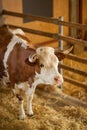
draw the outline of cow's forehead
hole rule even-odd
[[[53,53],[54,53],[54,48],[50,47],[40,47],[36,49],[36,53],[44,52]]]

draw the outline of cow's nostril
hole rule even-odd
[[[42,49],[41,47],[40,51],[44,50]]]
[[[60,79],[57,77],[55,77],[54,80],[57,81]]]

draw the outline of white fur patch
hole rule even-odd
[[[15,84],[15,86],[13,90],[14,94],[18,94],[20,89],[24,91],[27,97],[27,95],[31,95],[34,91],[36,89],[32,86],[30,89],[28,82],[27,81],[19,84]]]
[[[27,89],[28,91],[29,85],[27,81],[22,83],[21,83],[17,85],[16,83],[15,86],[16,86],[20,89],[24,90],[26,93]]]
[[[38,54],[43,53],[45,52],[54,54],[54,50],[55,52],[54,48],[50,47],[40,47],[36,49],[36,53]]]
[[[40,84],[54,85],[59,85],[63,83],[63,78],[61,74],[53,68],[48,69],[44,68],[41,68],[41,71],[39,75],[36,71],[35,80],[33,84],[34,88],[35,87]],[[55,81],[54,79],[55,77],[59,77],[59,81]]]
[[[18,29],[12,30],[14,29],[9,29],[9,31],[13,34],[18,34],[25,35],[25,34],[22,29]]]
[[[47,69],[43,68],[41,68],[41,73],[39,75],[37,72],[35,78],[37,79],[41,79],[42,80],[44,84],[49,84],[53,85],[54,81],[54,76],[55,78],[58,74],[57,71],[54,70],[54,68]]]
[[[17,43],[21,44],[22,47],[26,49],[28,45],[26,40],[24,40],[21,38],[15,35],[14,34],[10,42],[7,47],[7,51],[5,53],[3,61],[4,66],[5,70],[5,73],[9,79],[8,66],[7,64],[8,58],[14,47]]]

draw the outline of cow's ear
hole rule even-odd
[[[60,52],[56,52],[55,55],[58,57],[59,61],[63,60],[65,58],[65,54]]]

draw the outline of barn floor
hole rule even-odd
[[[44,88],[43,91],[43,95],[40,90],[41,89],[36,89],[36,92],[34,96],[33,104],[34,116],[30,117],[28,117],[24,120],[19,120],[18,117],[18,106],[16,98],[14,97],[13,96],[9,88],[1,87],[0,88],[0,130],[87,130],[87,110],[80,107],[76,107],[68,105],[66,105],[66,104],[61,98],[57,97],[56,98],[49,93],[45,93]],[[26,101],[25,104],[26,106]],[[49,95],[51,96],[48,96]]]

